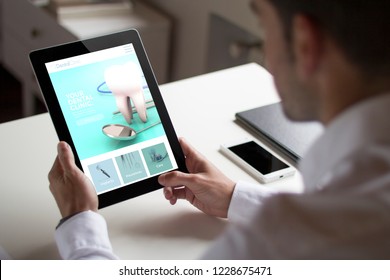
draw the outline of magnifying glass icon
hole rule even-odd
[[[135,139],[138,134],[143,132],[159,124],[161,124],[161,121],[151,124],[151,125],[140,130],[136,131],[132,128],[128,126],[119,124],[110,124],[103,126],[102,131],[105,135],[112,139],[123,141],[126,141]]]

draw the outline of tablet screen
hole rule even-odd
[[[83,170],[93,183],[99,195],[178,168],[174,155],[154,102],[133,44],[130,43],[93,52],[45,63],[47,71]]]

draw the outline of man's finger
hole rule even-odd
[[[172,189],[173,195],[176,199],[186,199],[187,195],[187,193],[188,189],[185,187],[177,187],[179,188],[174,188]]]
[[[173,188],[177,187],[186,186],[190,188],[191,190],[191,185],[195,184],[194,183],[194,179],[192,174],[189,174],[178,171],[174,171],[172,172],[160,175],[158,179],[159,184],[160,184],[165,187],[173,187]]]
[[[61,141],[58,145],[57,147],[58,155],[59,159],[64,170],[70,170],[74,168],[75,166],[75,161],[73,153],[69,145],[65,142]]]

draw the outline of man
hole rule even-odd
[[[387,32],[390,28],[390,3],[386,0],[253,0],[252,6],[265,32],[265,50],[268,69],[273,75],[286,114],[289,118],[299,121],[317,120],[325,125],[325,132],[311,148],[301,163],[300,168],[304,180],[305,190],[303,194],[268,194],[243,182],[235,183],[224,175],[186,142],[180,139],[190,174],[173,172],[159,176],[159,181],[164,187],[164,196],[174,205],[178,199],[185,199],[207,214],[219,217],[228,217],[231,224],[228,228],[205,254],[203,258],[234,259],[379,259],[390,258],[390,41]],[[96,213],[98,200],[91,184],[75,165],[72,153],[66,143],[60,143],[58,147],[59,154],[49,175],[50,187],[65,220],[56,231],[56,239],[63,258],[115,258],[111,248],[104,219]]]

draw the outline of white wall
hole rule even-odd
[[[208,43],[209,17],[211,13],[221,16],[242,28],[256,35],[260,36],[260,29],[256,19],[250,10],[249,5],[250,0],[144,0],[168,14],[172,16],[174,21],[172,59],[172,68],[171,79],[176,80],[200,74],[205,73],[207,65],[206,64]]]

